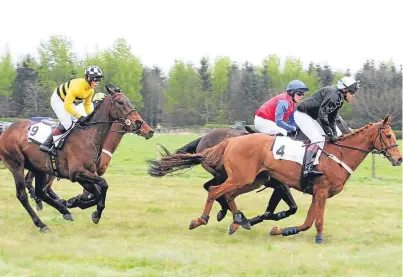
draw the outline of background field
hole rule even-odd
[[[125,136],[105,176],[110,185],[105,211],[99,225],[94,225],[90,218],[94,208],[83,210],[71,209],[75,222],[66,222],[59,213],[46,205],[44,211],[38,213],[41,218],[51,229],[50,233],[40,234],[15,196],[15,189],[11,174],[5,169],[0,170],[1,185],[0,204],[0,276],[237,276],[402,276],[402,194],[402,167],[392,167],[384,157],[377,157],[377,179],[370,179],[371,156],[360,166],[341,193],[328,201],[325,216],[324,245],[314,244],[315,228],[291,237],[271,237],[267,234],[273,226],[287,227],[302,224],[312,197],[292,190],[299,207],[297,214],[280,222],[267,221],[254,227],[251,231],[241,229],[232,237],[226,233],[233,216],[227,216],[220,224],[214,219],[219,206],[214,204],[210,223],[195,230],[188,231],[189,222],[200,215],[206,199],[206,193],[202,186],[210,177],[200,166],[182,175],[158,179],[147,176],[145,158],[156,156],[155,145],[159,142],[173,150],[196,138],[196,135],[157,135],[149,141],[133,136]],[[242,196],[236,201],[239,207],[249,218],[264,211],[272,190],[268,189],[258,194],[254,192]],[[55,182],[54,188],[64,199],[75,195],[82,189],[78,184],[67,181]],[[278,209],[287,208],[282,202]]]

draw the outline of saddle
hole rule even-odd
[[[59,121],[46,119],[42,119],[40,122],[32,125],[28,128],[28,139],[29,141],[39,145],[43,143],[49,135],[60,123]],[[69,135],[74,128],[76,124],[73,124],[64,134],[57,136],[53,136],[54,141],[52,147],[58,150],[62,149],[66,142],[66,140]]]

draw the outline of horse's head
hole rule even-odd
[[[122,93],[118,87],[110,84],[106,85],[105,86],[109,96],[106,97],[110,97],[111,101],[110,110],[109,108],[110,117],[114,120],[118,120],[124,127],[125,131],[135,133],[148,139],[153,136],[154,132],[142,118],[137,111],[132,105],[129,99]]]
[[[391,115],[387,115],[383,121],[377,123],[378,131],[376,136],[373,142],[374,147],[377,151],[385,156],[391,162],[393,166],[401,165],[402,161],[402,156],[396,143],[396,136],[390,126],[391,120]]]

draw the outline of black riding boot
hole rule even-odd
[[[50,134],[46,140],[39,146],[40,151],[54,155],[55,155],[54,148],[52,147],[53,143],[53,133],[50,133]]]
[[[317,151],[318,151],[318,147],[309,147],[306,151],[304,157],[302,173],[301,186],[302,190],[305,192],[306,189],[308,189],[307,184],[308,186],[309,181],[324,174],[323,172],[315,171],[314,169],[314,165],[313,165],[315,160]]]

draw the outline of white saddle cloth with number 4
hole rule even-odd
[[[305,152],[305,146],[303,142],[294,140],[288,137],[281,136],[277,136],[275,140],[272,152],[275,160],[287,160],[296,162],[302,165]],[[318,164],[319,157],[322,151],[318,151],[314,164],[314,165]]]

